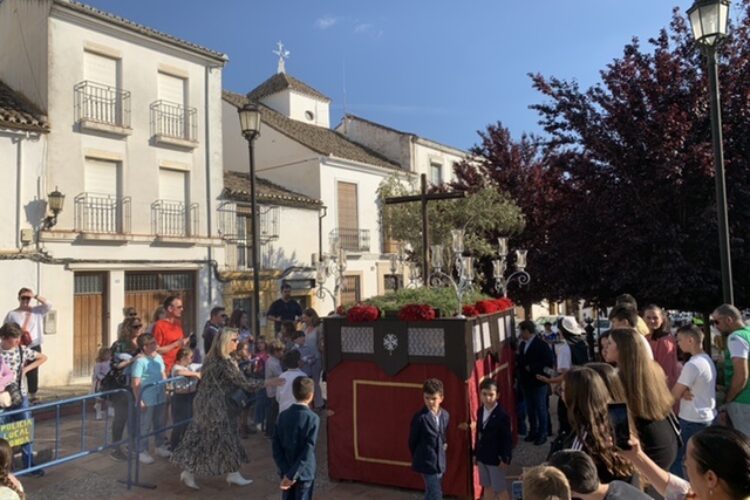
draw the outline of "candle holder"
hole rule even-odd
[[[457,304],[457,318],[465,318],[462,311],[463,307],[463,298],[473,287],[474,270],[473,267],[473,257],[468,255],[463,255],[464,251],[464,238],[465,234],[463,229],[451,230],[452,238],[452,242],[451,249],[453,253],[453,269],[458,277],[458,281],[450,274],[443,272],[443,245],[431,245],[431,255],[433,267],[430,279],[430,286],[451,286],[455,292]]]
[[[508,240],[505,236],[498,238],[498,252],[499,258],[492,260],[493,272],[493,279],[495,282],[495,289],[498,293],[502,293],[503,297],[507,299],[507,291],[509,283],[514,279],[518,280],[519,286],[526,286],[530,281],[530,275],[525,270],[527,263],[527,250],[523,249],[518,249],[514,251],[515,258],[514,267],[514,271],[508,277],[504,276],[507,270]]]
[[[316,283],[318,287],[316,294],[321,299],[325,298],[326,294],[330,296],[333,302],[334,312],[337,308],[338,303],[337,299],[339,295],[344,274],[347,268],[347,259],[346,252],[337,241],[331,248],[331,254],[326,254],[322,255],[316,265]],[[334,277],[334,287],[333,292],[324,285],[329,277]]]

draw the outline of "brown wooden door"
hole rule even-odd
[[[187,334],[195,332],[196,324],[196,308],[195,273],[191,271],[163,272],[148,272],[137,271],[125,273],[125,307],[134,307],[145,324],[151,323],[154,310],[161,305],[169,295],[177,295],[182,299],[184,308],[182,319],[183,330]]]
[[[360,250],[358,219],[358,210],[357,185],[352,183],[342,182],[338,182],[337,193],[338,215],[338,235],[342,246],[344,250],[356,251]]]
[[[94,365],[98,348],[107,341],[105,325],[107,316],[106,281],[106,273],[75,273],[74,278],[74,376],[90,376]]]

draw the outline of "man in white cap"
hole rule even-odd
[[[565,373],[570,370],[573,365],[584,365],[589,361],[587,345],[582,335],[584,331],[573,316],[564,316],[558,320],[557,325],[561,340],[555,344],[556,364],[555,373],[551,373],[547,376],[538,375],[538,379],[549,384],[554,384],[556,393],[560,396],[558,389]],[[561,434],[566,434],[571,430],[567,415],[567,409],[564,404],[562,397],[559,397],[557,411],[559,422],[559,429]]]

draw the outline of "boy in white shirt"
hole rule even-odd
[[[682,440],[684,444],[679,450],[670,472],[675,475],[683,477],[683,459],[687,442],[692,435],[712,424],[716,416],[716,400],[715,389],[717,374],[713,360],[704,352],[702,346],[703,334],[700,329],[692,325],[684,325],[677,330],[677,344],[682,351],[691,355],[689,361],[684,365],[680,376],[672,389],[672,396],[680,403],[679,416]]]
[[[292,384],[295,378],[300,377],[306,377],[305,372],[300,369],[301,359],[300,351],[296,349],[286,353],[283,359],[283,364],[287,370],[281,374],[279,378],[285,381],[282,387],[277,387],[275,396],[279,406],[279,414],[296,402],[295,398],[292,391]]]

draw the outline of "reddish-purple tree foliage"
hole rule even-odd
[[[515,241],[530,248],[529,268],[534,280],[525,299],[579,297],[607,304],[619,293],[630,292],[644,302],[654,302],[670,307],[707,310],[721,301],[714,173],[705,62],[692,39],[686,19],[676,8],[670,26],[648,41],[651,50],[644,50],[636,38],[624,50],[623,55],[601,71],[601,83],[582,91],[576,82],[532,74],[533,86],[548,99],[535,106],[546,134],[543,141],[525,136],[515,142],[500,124],[489,126],[472,152],[479,158],[475,165],[464,163],[457,168],[457,186],[468,187],[490,183],[510,193],[527,216],[527,230]],[[721,48],[721,89],[732,252],[736,304],[748,305],[750,241],[745,237],[750,217],[750,0],[744,0],[739,7],[743,11]]]

